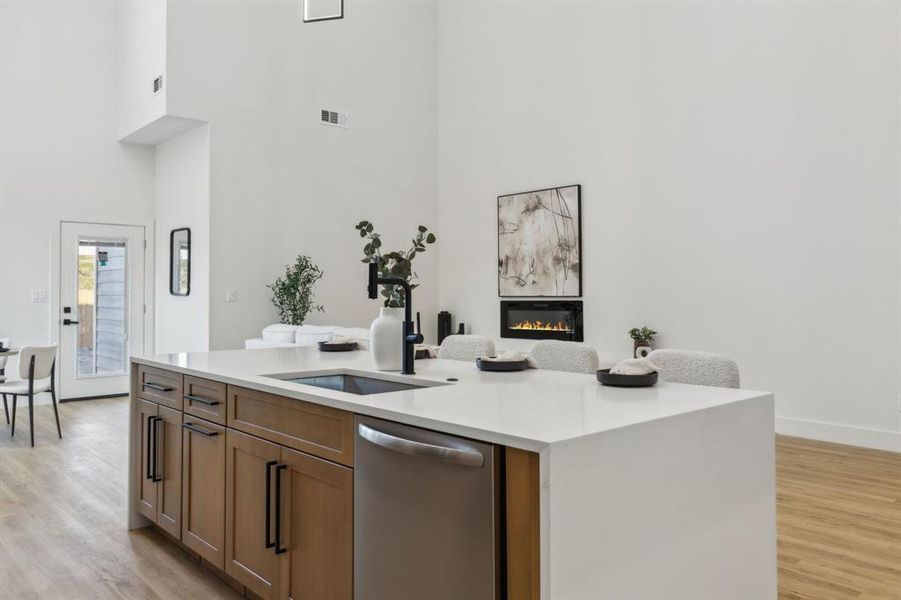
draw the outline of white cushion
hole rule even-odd
[[[28,381],[17,380],[6,383],[0,384],[0,394],[27,395],[29,385]],[[50,380],[48,379],[43,381],[35,381],[33,392],[37,393],[46,391],[50,389]]]
[[[335,331],[338,327],[337,326],[323,325],[302,325],[297,328],[298,333],[320,334],[327,333],[331,333]]]
[[[298,326],[285,324],[272,324],[263,329],[262,334],[262,340],[269,342],[290,343],[294,341],[295,336]]]

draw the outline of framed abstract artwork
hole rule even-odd
[[[571,185],[506,195],[498,197],[498,289],[500,297],[581,297],[581,185]]]

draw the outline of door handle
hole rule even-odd
[[[183,428],[193,432],[201,434],[205,436],[210,437],[216,436],[220,433],[216,431],[211,431],[203,429],[197,426],[192,423],[184,423]]]
[[[286,548],[281,547],[281,475],[282,471],[287,469],[287,465],[283,464],[278,464],[276,468],[275,495],[275,534],[274,553],[277,555],[287,552]]]
[[[360,423],[358,427],[358,432],[361,437],[371,443],[389,450],[416,457],[425,458],[459,466],[476,467],[482,467],[484,463],[484,458],[481,452],[447,447],[425,443],[398,437],[372,428]]]
[[[64,318],[63,321],[63,325],[72,325],[79,324],[79,321],[72,320],[68,318]]]
[[[142,385],[143,388],[148,388],[157,391],[164,392],[168,392],[173,390],[173,388],[158,384],[145,382]]]
[[[271,541],[270,537],[271,527],[271,467],[276,465],[278,461],[268,461],[266,464],[265,487],[265,541],[264,539],[265,548],[271,548],[275,546],[275,543]]]
[[[154,419],[153,432],[153,458],[152,481],[157,482],[161,482],[164,478],[158,474],[158,469],[159,439],[159,428],[155,426],[164,419],[157,417],[151,417]]]
[[[187,394],[182,397],[186,400],[193,402],[197,402],[211,406],[219,405],[220,403],[219,401],[211,400],[201,397]]]
[[[153,451],[153,445],[152,441],[153,437],[153,425],[154,421],[157,417],[153,416],[147,417],[147,449],[146,472],[146,479],[151,480],[153,479],[152,463]]]

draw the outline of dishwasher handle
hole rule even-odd
[[[395,436],[372,428],[360,422],[358,426],[358,432],[361,437],[371,443],[389,450],[412,456],[425,458],[459,466],[474,467],[482,467],[484,463],[484,457],[481,452],[447,447],[415,441]]]

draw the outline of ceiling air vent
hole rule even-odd
[[[320,114],[320,119],[321,123],[346,128],[348,127],[348,118],[347,113],[329,110],[330,109],[321,109]]]

